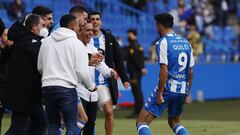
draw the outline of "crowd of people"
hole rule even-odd
[[[174,22],[175,24],[174,29],[178,34],[186,36],[193,46],[195,59],[197,61],[200,56],[207,56],[205,62],[210,62],[210,56],[213,55],[219,56],[223,56],[221,62],[230,61],[238,62],[239,60],[240,47],[239,46],[240,42],[239,41],[239,13],[240,9],[239,5],[239,1],[235,0],[201,0],[180,0],[176,1],[168,0],[158,0],[153,2],[149,2],[150,5],[146,11],[152,14],[155,14],[159,12],[168,12],[174,16]],[[230,27],[229,35],[233,35],[229,38],[225,38],[224,34]],[[156,56],[154,56],[154,52],[151,51],[150,55],[152,60],[156,59]],[[230,60],[226,60],[225,56],[226,57],[230,57]],[[216,28],[220,30],[217,31],[213,30]]]
[[[24,135],[28,134],[41,135],[46,134],[48,128],[48,134],[61,134],[62,130],[62,122],[66,127],[66,134],[71,135],[83,134],[88,135],[94,134],[97,111],[98,106],[104,111],[105,117],[105,130],[107,135],[111,135],[113,131],[114,123],[113,105],[117,103],[118,96],[117,79],[119,76],[122,81],[125,88],[128,88],[130,84],[125,66],[123,62],[123,57],[121,49],[111,32],[107,30],[102,29],[102,14],[96,11],[89,13],[83,6],[77,5],[70,9],[69,14],[63,15],[60,20],[59,24],[53,28],[53,11],[47,7],[43,6],[38,6],[32,9],[32,13],[27,15],[23,21],[16,21],[8,30],[5,26],[1,18],[1,33],[4,33],[1,39],[1,72],[4,72],[1,77],[1,117],[6,107],[12,111],[11,120],[11,125],[5,135],[11,135],[20,134]]]
[[[135,102],[140,104],[135,107],[133,115],[137,115],[136,127],[139,135],[151,135],[149,126],[155,117],[159,117],[167,107],[168,109],[168,119],[169,125],[173,132],[178,135],[189,135],[187,129],[180,124],[181,117],[184,103],[191,103],[190,90],[192,82],[194,60],[192,48],[188,41],[183,37],[173,32],[173,16],[167,13],[161,13],[155,16],[158,34],[163,38],[156,42],[156,48],[160,67],[159,82],[158,86],[153,90],[145,104],[143,104],[141,89],[141,76],[147,73],[144,65],[143,54],[143,50],[140,46],[137,40],[137,33],[133,28],[127,31],[129,44],[125,55],[131,79],[129,80],[123,59],[124,55],[115,37],[107,30],[101,29],[102,25],[102,17],[101,13],[94,11],[90,13],[83,6],[77,5],[70,9],[69,13],[62,16],[58,25],[52,29],[52,10],[47,7],[39,6],[33,8],[32,13],[27,15],[23,21],[17,21],[8,29],[6,38],[2,38],[1,55],[1,65],[7,64],[5,78],[2,79],[1,86],[1,113],[5,107],[12,111],[11,120],[11,124],[5,135],[61,135],[63,132],[61,125],[64,124],[66,128],[66,135],[94,135],[97,110],[98,105],[105,114],[105,135],[113,135],[114,122],[113,105],[117,104],[118,95],[117,78],[120,77],[125,88],[129,87],[131,81],[135,98]],[[4,33],[5,27],[0,18],[1,34]]]
[[[13,2],[13,17],[18,19],[9,29],[5,27],[4,22],[0,18],[0,50],[0,117],[2,117],[3,113],[6,108],[11,110],[11,124],[5,135],[11,135],[20,134],[25,135],[29,134],[43,135],[47,133],[50,135],[58,135],[62,134],[62,125],[65,125],[67,135],[93,135],[95,132],[95,125],[98,107],[104,112],[105,118],[105,131],[106,135],[112,135],[114,127],[114,119],[113,106],[117,104],[118,94],[117,80],[119,77],[125,88],[127,88],[131,85],[135,103],[134,111],[128,118],[135,118],[139,115],[137,123],[138,130],[144,134],[150,135],[148,126],[155,117],[161,115],[162,111],[158,112],[156,104],[161,104],[160,111],[168,107],[173,110],[169,112],[170,126],[177,135],[177,128],[181,128],[183,133],[187,132],[183,126],[179,125],[183,102],[189,95],[187,88],[191,84],[186,84],[189,78],[180,79],[170,73],[171,79],[178,79],[166,81],[169,78],[161,78],[167,85],[159,83],[159,93],[153,92],[146,105],[144,104],[141,86],[141,77],[147,73],[144,63],[144,51],[137,38],[138,34],[136,29],[129,29],[127,32],[128,44],[123,51],[114,35],[108,30],[103,29],[102,14],[96,11],[88,12],[85,7],[78,5],[74,6],[70,9],[68,14],[62,16],[59,23],[58,21],[54,27],[53,11],[49,8],[44,6],[35,6],[30,14],[25,15],[24,9],[24,4],[19,0]],[[166,44],[170,46],[175,46],[164,39],[174,40],[182,38],[181,42],[188,43],[185,39],[180,36],[173,33],[173,17],[169,14],[161,14],[155,18],[160,33],[161,39],[154,43],[154,50],[161,66],[161,75],[167,75],[167,65],[176,66],[173,64],[178,64],[179,71],[183,77],[188,75],[188,69],[192,72],[191,70],[194,64],[192,55],[197,57],[203,53],[204,47],[201,41],[201,36],[207,31],[199,31],[203,24],[196,24],[186,27],[186,22],[176,16],[174,20],[178,20],[180,25],[178,29],[182,30],[187,28],[189,32],[186,36],[191,44],[175,49],[169,50],[179,58],[177,62],[167,57]],[[182,18],[188,18],[189,24],[193,21],[187,16],[189,12],[185,9],[184,5],[180,1],[179,12],[182,12]],[[181,104],[174,106],[175,100],[172,96],[177,96]],[[222,25],[226,25],[226,22],[220,18],[217,22]],[[170,95],[169,99],[164,97],[169,95],[169,92],[177,93],[181,95]],[[175,72],[174,68],[169,70]],[[127,68],[126,69],[124,59],[126,62]],[[168,64],[168,59],[172,60]],[[181,83],[181,88],[177,86]],[[176,107],[180,111],[175,111]]]
[[[223,61],[231,61],[238,62],[240,57],[239,56],[240,50],[239,43],[239,30],[238,23],[240,7],[239,1],[235,0],[227,1],[229,0],[221,0],[217,1],[213,0],[178,0],[177,2],[173,0],[157,0],[153,1],[141,0],[122,0],[121,2],[153,15],[160,12],[168,12],[174,16],[174,29],[178,34],[186,36],[191,42],[194,47],[194,55],[197,62],[200,56],[200,62],[211,62],[208,56],[221,56]],[[9,4],[3,4],[7,12],[10,19],[21,19],[26,13],[26,3],[22,0],[14,0],[14,2],[4,2]],[[150,41],[146,44],[145,40],[141,39],[142,44],[145,49],[145,57],[152,61],[156,61],[155,50],[148,45]],[[104,12],[109,6],[108,0],[102,1],[94,1],[98,11]],[[231,33],[233,33],[231,39],[225,40],[224,35],[225,29],[228,29],[229,25],[232,28]],[[222,34],[221,40],[216,40],[216,38],[219,34],[215,34],[213,30],[215,26],[220,29],[218,33]],[[87,5],[85,1],[74,0],[70,0],[73,4],[79,3],[84,4],[90,8],[92,6]],[[110,28],[115,30],[113,32],[119,33],[119,31],[114,29],[116,27],[115,25]],[[147,58],[146,53],[147,52],[150,47],[149,55],[151,55]],[[115,21],[111,21],[106,23],[107,25]],[[139,17],[137,17],[137,21],[140,21]],[[150,39],[152,40],[158,37],[154,37]],[[215,46],[213,42],[218,42]],[[132,18],[136,18],[133,15]],[[230,57],[227,59],[224,57]],[[121,34],[122,37],[126,37],[124,36]],[[120,30],[122,34],[123,31]],[[135,14],[139,16],[141,15]],[[0,7],[1,9],[1,2]],[[144,21],[148,22],[147,20]]]

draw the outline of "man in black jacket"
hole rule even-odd
[[[127,67],[130,77],[131,82],[132,92],[134,99],[134,109],[133,113],[129,116],[127,117],[132,118],[136,118],[140,112],[142,108],[144,102],[143,100],[143,96],[141,86],[141,81],[142,75],[144,75],[146,74],[146,70],[144,62],[144,58],[143,49],[137,40],[137,31],[134,29],[130,29],[127,31],[127,35],[128,43],[129,43],[126,48],[126,55]]]
[[[6,70],[5,66],[6,68],[5,64],[1,63],[0,64],[0,135],[1,133],[1,123],[4,110],[5,110],[3,104],[2,105],[2,100],[3,92],[5,88],[5,68]],[[1,18],[0,19],[0,62],[1,60],[1,51],[4,45],[3,46],[3,41],[2,37],[5,27],[5,26]]]
[[[101,29],[102,23],[101,13],[94,11],[89,14],[89,17],[93,25],[93,35],[94,35],[90,42],[90,44],[92,44],[101,51],[104,56],[105,56],[104,60],[107,65],[111,68],[116,69],[116,70],[122,81],[125,88],[128,88],[129,84],[129,80],[127,74],[123,61],[123,57],[121,49],[115,38],[111,33],[111,32]],[[98,102],[99,105],[103,110],[105,114],[105,129],[106,135],[112,135],[113,131],[114,124],[113,105],[117,104],[118,96],[118,92],[117,81],[113,79],[107,79],[103,77],[100,73],[96,71],[95,74],[95,82],[97,86],[98,90],[99,101]]]
[[[42,98],[41,93],[41,76],[37,70],[37,58],[41,43],[39,36],[41,29],[45,28],[45,24],[43,19],[40,16],[32,14],[33,15],[29,15],[25,21],[25,27],[21,22],[16,22],[9,30],[8,36],[10,40],[15,41],[11,48],[8,72],[7,79],[7,88],[5,97],[4,102],[8,108],[12,110],[11,125],[6,135],[41,135],[45,134],[46,130],[46,118],[41,102]],[[29,117],[32,123],[28,124]]]
[[[37,6],[33,8],[32,13],[35,14],[40,15],[44,20],[46,26],[50,34],[51,30],[52,32],[53,27],[54,26],[52,26],[54,22],[53,19],[53,11],[49,8],[45,6],[40,6],[42,5],[38,6]]]
[[[5,110],[5,106],[2,101],[3,101],[4,95],[4,93],[6,89],[6,81],[8,65],[8,61],[1,58],[6,54],[6,53],[9,49],[10,47],[13,43],[12,41],[8,40],[7,35],[8,31],[9,30],[5,28],[4,24],[1,19],[0,17],[0,35],[1,33],[0,38],[0,128],[1,128],[1,119],[2,121],[3,114]],[[1,129],[0,129],[0,133],[1,133]]]

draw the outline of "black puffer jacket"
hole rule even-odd
[[[11,48],[9,60],[9,65],[7,79],[7,89],[5,93],[4,104],[12,110],[19,112],[29,112],[31,107],[37,104],[41,104],[41,76],[37,70],[37,59],[41,43],[40,38],[38,37],[30,31],[25,28],[20,22],[16,22],[9,30],[8,36],[9,40],[14,41],[14,45]]]

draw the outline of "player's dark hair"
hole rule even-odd
[[[94,12],[90,12],[88,17],[90,18],[92,15],[99,15],[101,20],[102,16],[101,13],[97,11],[92,11]]]
[[[72,7],[69,11],[70,14],[76,13],[80,12],[78,13],[83,13],[84,12],[88,13],[87,9],[83,6],[81,5],[76,5]]]
[[[138,34],[136,29],[129,29],[128,28],[127,33],[133,33],[136,37],[137,35]]]
[[[155,15],[155,17],[154,17],[157,22],[157,23],[161,24],[165,27],[169,28],[173,28],[173,24],[174,24],[173,20],[174,20],[172,15],[167,13],[162,13]]]
[[[25,27],[29,30],[31,30],[34,25],[38,25],[40,22],[41,17],[39,15],[35,14],[30,14],[30,16],[29,14],[24,22]]]
[[[5,27],[5,25],[1,18],[0,19],[0,37],[1,37],[4,31]]]
[[[32,13],[35,14],[42,16],[47,16],[45,15],[49,14],[54,12],[49,8],[45,6],[40,6],[42,5],[38,6],[37,6],[33,8]]]
[[[60,27],[64,27],[67,28],[71,22],[72,23],[74,21],[76,21],[76,17],[70,14],[65,14],[67,15],[62,16],[60,20]]]

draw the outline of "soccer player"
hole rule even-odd
[[[167,107],[168,109],[168,122],[170,127],[176,135],[189,135],[187,129],[180,124],[180,117],[183,110],[183,105],[190,102],[190,89],[192,82],[193,71],[192,68],[194,66],[194,62],[191,45],[189,43],[185,38],[174,33],[172,28],[173,26],[173,18],[170,14],[166,13],[162,13],[155,16],[157,30],[162,38],[156,43],[156,48],[158,56],[158,61],[160,65],[160,71],[158,87],[153,90],[144,106],[141,111],[136,122],[139,135],[151,135],[149,125],[153,120],[155,118],[160,116]]]
[[[115,38],[111,33],[111,32],[101,29],[102,25],[102,20],[101,13],[94,11],[89,14],[89,18],[91,21],[93,25],[93,37],[89,43],[93,45],[104,52],[104,61],[108,67],[115,69],[120,77],[122,81],[125,88],[128,88],[129,84],[129,81],[126,70],[123,63],[123,54],[121,53],[121,49]],[[103,109],[105,116],[105,129],[106,135],[112,135],[114,124],[114,122],[113,105],[117,103],[118,96],[118,92],[117,81],[113,79],[107,79],[103,77],[103,75],[98,72],[95,72],[95,82],[97,86],[98,90],[99,101],[98,102],[99,106]]]

